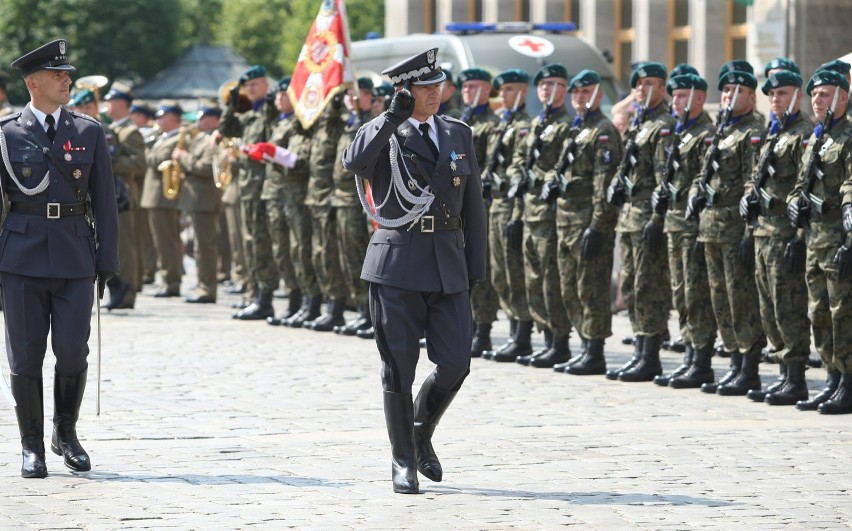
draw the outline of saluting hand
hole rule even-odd
[[[394,94],[388,109],[385,113],[385,118],[398,127],[413,114],[415,100],[409,89],[402,89]]]

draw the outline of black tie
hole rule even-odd
[[[45,123],[47,124],[47,128],[46,133],[52,143],[54,140],[56,133],[55,126],[54,128],[55,122],[53,115],[47,115],[45,119]]]
[[[419,128],[422,134],[423,138],[427,145],[430,149],[436,161],[438,160],[439,154],[438,148],[432,140],[429,134],[430,127],[429,124],[424,122],[419,125]]]

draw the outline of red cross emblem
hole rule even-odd
[[[555,49],[554,45],[550,41],[543,37],[531,35],[516,35],[509,38],[508,43],[511,48],[518,53],[528,57],[541,58],[547,57],[553,54]]]

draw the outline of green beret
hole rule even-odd
[[[693,74],[683,74],[671,77],[666,85],[666,90],[669,95],[672,95],[674,90],[681,89],[693,89],[707,92],[708,84],[704,79],[697,75]]]
[[[643,62],[638,64],[637,64],[630,78],[630,87],[634,88],[640,78],[651,77],[659,78],[664,80],[668,77],[666,68],[663,64],[656,62]]]
[[[492,79],[491,73],[482,68],[470,68],[460,72],[457,79],[457,84],[460,88],[466,81],[472,80],[491,81]]]
[[[392,97],[395,91],[394,87],[390,83],[384,82],[373,89],[373,96],[381,98],[388,97]]]
[[[71,102],[72,106],[78,106],[86,104],[95,102],[95,95],[93,91],[89,89],[83,89],[76,93]]]
[[[556,63],[543,66],[534,76],[532,85],[537,86],[542,79],[551,78],[561,78],[567,81],[568,79],[568,74],[567,70],[563,65]]]
[[[803,83],[801,76],[795,72],[787,70],[777,70],[770,75],[761,87],[762,92],[767,95],[771,89],[788,86],[795,87],[801,87]]]
[[[691,74],[700,77],[700,73],[696,68],[691,65],[684,63],[680,63],[669,72],[669,78],[686,74]]]
[[[851,65],[847,62],[836,59],[823,64],[817,70],[827,70],[837,72],[845,76],[849,74]]]
[[[267,73],[266,69],[260,65],[253,65],[241,76],[240,80],[243,82],[253,79],[264,77],[266,77]]]
[[[288,90],[291,80],[291,76],[285,76],[278,80],[277,85],[277,92],[285,92]]]
[[[747,72],[734,70],[723,74],[719,77],[717,89],[721,91],[724,85],[731,84],[739,84],[755,90],[757,86],[757,80],[753,74]]]
[[[813,88],[820,86],[831,85],[837,86],[847,91],[849,90],[849,83],[845,76],[836,71],[830,70],[818,70],[809,81],[806,88],[807,95],[810,96],[812,92]]]
[[[357,79],[358,89],[367,89],[371,90],[375,87],[371,79],[367,77],[360,77]]]
[[[728,61],[721,66],[719,72],[719,76],[720,78],[726,74],[735,71],[740,72],[744,72],[749,74],[754,75],[754,70],[751,64],[744,60],[737,59],[737,60]]]
[[[784,57],[778,57],[768,62],[765,66],[764,75],[768,77],[769,75],[769,71],[778,69],[785,70],[800,74],[799,66],[793,61]]]
[[[569,83],[569,90],[571,90],[600,83],[600,77],[598,73],[590,69],[586,69],[581,71],[572,78]]]
[[[495,89],[499,89],[504,83],[520,83],[529,84],[530,78],[528,74],[524,71],[519,69],[510,69],[502,72],[495,77],[492,84]]]

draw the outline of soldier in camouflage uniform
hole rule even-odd
[[[472,68],[460,72],[457,81],[461,88],[462,98],[465,106],[460,119],[472,128],[476,160],[484,165],[487,158],[488,141],[495,127],[501,121],[489,106],[489,97],[492,86],[492,77],[488,71],[480,68]],[[471,299],[471,307],[476,328],[471,348],[471,357],[480,357],[484,352],[492,349],[490,334],[492,324],[496,320],[499,303],[498,295],[491,283],[490,261],[486,261],[486,280],[479,284]],[[485,197],[487,210],[488,202]]]
[[[620,232],[620,241],[622,265],[621,292],[628,309],[635,338],[635,349],[633,358],[621,368],[607,372],[607,378],[631,382],[649,381],[662,372],[659,354],[662,338],[667,328],[668,310],[670,306],[666,245],[662,217],[652,211],[650,198],[655,187],[661,182],[665,160],[664,147],[676,124],[665,101],[666,68],[658,62],[639,63],[630,77],[631,88],[637,89],[637,100],[643,104],[628,136],[628,142],[617,175],[607,193],[608,202],[615,205],[623,204],[615,231]]]
[[[255,295],[251,304],[233,314],[233,318],[243,320],[260,320],[275,315],[272,303],[273,292],[278,286],[279,280],[278,269],[273,256],[271,236],[267,220],[266,203],[260,198],[266,173],[266,165],[243,155],[240,159],[238,181],[244,236],[245,251],[249,277],[255,288]],[[267,141],[271,129],[265,108],[268,85],[265,68],[256,64],[246,71],[232,91],[230,100],[217,130],[225,137],[239,137],[244,145]],[[252,110],[237,115],[240,84],[244,87],[248,98],[252,103]]]
[[[577,115],[564,145],[557,167],[550,182],[558,186],[556,221],[558,244],[557,257],[561,282],[561,293],[570,319],[575,325],[584,344],[582,356],[554,366],[554,370],[577,375],[606,374],[606,363],[603,350],[605,339],[612,335],[611,325],[610,284],[613,265],[614,231],[619,211],[606,201],[606,191],[621,155],[620,133],[599,108],[604,94],[600,87],[600,76],[592,70],[582,70],[569,83],[572,105]]]
[[[500,305],[510,320],[510,338],[500,349],[483,353],[484,358],[500,362],[513,362],[519,357],[531,354],[531,333],[533,323],[526,300],[522,246],[520,241],[508,241],[506,227],[511,223],[520,224],[521,198],[508,199],[507,195],[509,184],[507,169],[511,161],[513,152],[519,144],[523,143],[530,130],[530,118],[524,109],[530,80],[528,73],[516,69],[511,69],[496,75],[492,85],[499,93],[503,107],[497,114],[502,118],[490,137],[487,158],[482,164],[483,172],[483,195],[492,200],[489,209],[489,238],[491,282],[499,298]]]
[[[337,229],[337,242],[340,254],[343,275],[349,299],[357,305],[358,317],[346,323],[335,327],[334,332],[344,335],[356,335],[359,330],[365,330],[372,327],[368,303],[368,283],[360,278],[361,271],[370,237],[367,222],[357,193],[355,175],[343,168],[343,157],[345,150],[351,143],[361,125],[372,120],[373,84],[369,78],[363,77],[357,80],[359,93],[357,101],[351,96],[351,89],[343,100],[348,112],[346,127],[338,142],[337,153],[333,176],[334,182],[334,190],[332,196],[332,207],[336,209]]]
[[[811,400],[797,402],[797,408],[805,410],[818,409],[820,413],[831,414],[852,413],[852,334],[850,308],[852,297],[852,169],[852,123],[847,116],[849,82],[840,73],[822,70],[816,72],[808,83],[807,89],[815,116],[820,121],[809,140],[796,186],[788,198],[788,216],[793,223],[810,228],[807,239],[806,276],[809,298],[809,313],[813,327],[815,344],[828,372],[826,387]],[[838,91],[833,120],[826,124],[826,115]],[[814,161],[816,168],[809,168],[814,149],[820,149]],[[802,194],[807,195],[808,201],[803,203]]]
[[[438,114],[457,118],[461,118],[462,108],[461,95],[453,79],[452,73],[448,70],[444,70],[446,77],[443,83],[440,108],[439,106]]]
[[[765,134],[763,124],[754,112],[756,80],[750,73],[734,70],[719,77],[718,88],[722,93],[721,104],[723,108],[732,107],[721,138],[714,139],[719,150],[711,148],[706,152],[702,175],[693,183],[687,205],[687,218],[693,217],[700,212],[699,241],[704,243],[713,308],[719,324],[724,318],[719,312],[730,308],[741,362],[735,377],[718,385],[716,392],[721,395],[746,395],[750,389],[760,389],[761,381],[758,372],[762,348],[767,344],[760,321],[759,308],[754,305],[757,295],[754,273],[754,244],[752,227],[743,221],[738,212],[738,206],[747,180],[751,177],[757,158],[757,152]],[[705,176],[705,171],[713,171],[712,175]]]
[[[781,377],[765,390],[751,390],[747,396],[756,401],[764,401],[772,405],[794,405],[797,401],[809,398],[804,374],[809,353],[810,339],[806,287],[804,272],[806,251],[804,230],[792,227],[786,215],[786,199],[795,184],[805,145],[812,132],[812,127],[798,111],[802,96],[802,77],[791,71],[775,69],[761,88],[769,97],[773,118],[767,140],[762,149],[755,173],[745,187],[745,194],[740,202],[740,215],[752,224],[755,241],[756,284],[760,300],[760,312],[763,328],[772,346],[772,359],[781,362]]]
[[[523,229],[524,266],[526,276],[526,290],[529,309],[535,323],[545,331],[545,347],[516,359],[519,363],[536,367],[550,367],[569,360],[571,356],[568,344],[571,326],[560,292],[560,281],[557,260],[557,242],[555,205],[556,195],[550,187],[543,186],[546,175],[556,167],[570,124],[570,118],[565,106],[568,79],[565,67],[559,64],[551,64],[540,69],[533,78],[539,100],[545,105],[542,112],[532,120],[530,133],[516,146],[511,165],[507,172],[512,184],[508,194],[509,199],[523,197],[522,224],[515,224],[512,230]],[[511,241],[515,237],[510,230],[508,237]],[[548,194],[542,197],[545,188]]]

